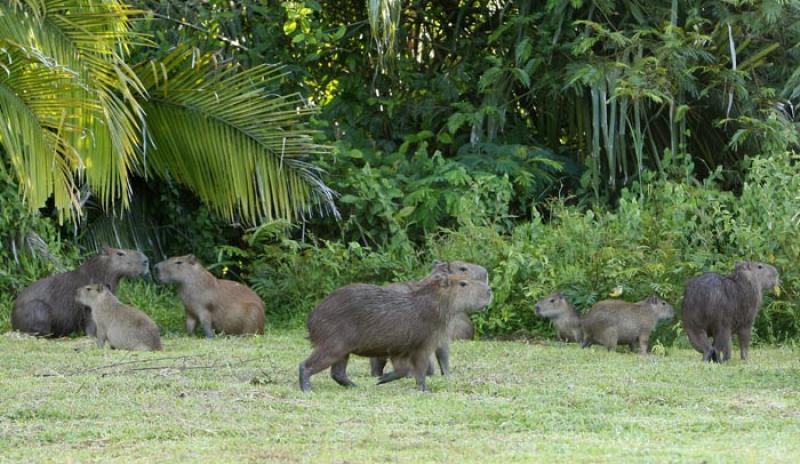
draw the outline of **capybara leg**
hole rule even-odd
[[[442,376],[449,376],[449,341],[445,341],[436,349],[435,353],[440,369]]]
[[[302,392],[311,392],[310,375],[309,370],[307,369],[305,361],[299,364],[299,386]]]
[[[616,330],[609,329],[605,331],[602,335],[602,340],[603,340],[602,344],[606,347],[609,352],[614,351],[616,348],[618,339],[617,335]]]
[[[424,353],[418,353],[411,359],[412,363],[412,371],[415,378],[417,387],[420,391],[425,392],[429,391],[426,382],[426,372],[427,368],[430,364],[429,356]]]
[[[336,381],[339,384],[345,387],[356,387],[356,384],[354,383],[347,377],[346,370],[349,356],[346,356],[345,358],[336,362],[331,365],[330,374],[332,379]]]
[[[104,332],[105,331],[97,330],[96,338],[96,342],[97,346],[99,349],[103,349],[106,341],[106,336]]]
[[[649,334],[642,334],[638,337],[639,341],[639,349],[641,354],[643,355],[647,355],[648,353],[648,348]]]
[[[716,353],[721,353],[721,357],[718,362],[728,361],[731,356],[731,330],[728,328],[720,328],[714,335],[714,342],[713,346]]]
[[[705,330],[687,329],[686,331],[691,344],[695,349],[697,351],[703,354],[703,362],[716,362],[716,355]]]
[[[197,318],[192,315],[188,314],[187,313],[185,324],[185,326],[187,334],[192,335],[194,334],[198,322]]]
[[[342,359],[342,355],[321,354],[320,350],[315,349],[312,353],[299,367],[299,381],[301,390],[307,392],[311,390],[310,377],[329,367],[335,362]]]
[[[51,307],[41,300],[29,301],[19,312],[16,307],[12,314],[12,327],[16,330],[27,333],[43,336],[47,336],[55,334],[51,322]]]
[[[747,360],[748,356],[751,333],[752,327],[748,327],[740,330],[739,329],[738,336],[740,347],[740,355],[742,360]]]
[[[87,336],[92,337],[96,336],[97,328],[96,330],[96,325],[93,318],[92,318],[90,313],[89,313],[86,320],[85,327],[85,332]]]
[[[635,352],[637,351],[636,347],[637,347],[636,343],[631,342],[630,344],[629,342],[629,347],[631,352]]]
[[[378,385],[387,383],[406,377],[407,372],[398,372],[397,370],[393,370],[380,376],[377,383]]]
[[[384,357],[374,357],[370,359],[370,372],[371,376],[378,377],[383,376],[383,371],[387,362],[388,358]]]
[[[212,323],[210,315],[208,314],[200,317],[200,321],[204,335],[206,338],[210,339],[214,337],[214,332]]]

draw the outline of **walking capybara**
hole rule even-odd
[[[437,273],[444,273],[452,275],[461,275],[469,279],[482,281],[488,284],[488,272],[483,266],[461,261],[453,261],[449,262],[435,261],[431,273],[421,280],[390,284],[384,288],[405,293],[409,293],[422,286]],[[435,353],[442,375],[449,375],[449,341],[457,339],[472,339],[474,335],[474,328],[471,320],[466,313],[459,313],[453,317],[448,327],[448,336],[436,350]],[[371,375],[378,377],[382,376],[388,357],[374,357],[370,359],[370,367]],[[433,364],[428,369],[428,375],[433,375]]]
[[[641,354],[647,354],[649,335],[659,320],[672,318],[674,314],[673,307],[656,296],[652,296],[644,300],[636,303],[632,303],[619,300],[604,300],[597,303],[582,317],[583,340],[582,347],[586,348],[595,343],[602,344],[610,351],[615,349],[618,343],[628,344],[633,352],[638,341]]]
[[[690,280],[685,287],[682,316],[684,328],[693,347],[702,354],[704,361],[720,362],[729,360],[731,356],[731,335],[736,334],[739,340],[741,360],[747,359],[752,327],[762,301],[762,290],[777,286],[779,282],[778,272],[773,266],[759,262],[748,261],[737,263],[731,275],[725,276],[709,272],[701,275]],[[713,336],[713,346],[708,338]]]
[[[535,304],[535,311],[536,315],[552,320],[555,326],[557,339],[560,341],[568,341],[581,342],[583,337],[580,317],[569,300],[560,293],[555,293],[544,298]]]
[[[310,376],[330,367],[332,379],[343,386],[355,386],[345,373],[350,354],[369,357],[388,356],[395,366],[395,370],[380,377],[379,384],[405,377],[409,372],[413,373],[418,388],[426,392],[425,375],[431,353],[446,338],[449,321],[456,313],[480,309],[491,303],[492,293],[488,285],[480,281],[466,279],[458,275],[450,276],[444,273],[439,273],[426,280],[426,284],[409,293],[399,292],[373,285],[353,284],[338,289],[325,298],[308,316],[307,327],[314,352],[299,365],[299,383],[302,391],[310,391]]]
[[[93,284],[78,288],[75,298],[78,302],[89,307],[96,326],[96,334],[97,346],[102,349],[107,341],[112,348],[129,350],[152,351],[161,350],[159,328],[145,313],[131,306],[122,304],[110,290],[110,288],[102,284]]]
[[[12,330],[43,336],[62,337],[83,330],[90,336],[95,336],[95,327],[87,308],[75,301],[75,295],[78,288],[93,283],[99,283],[110,286],[112,294],[116,292],[121,277],[135,277],[148,272],[148,258],[136,250],[106,248],[99,254],[89,259],[75,270],[50,276],[39,280],[23,290],[15,300],[11,316]]]
[[[216,278],[201,265],[193,255],[172,257],[154,266],[156,278],[161,282],[178,284],[180,297],[184,305],[186,314],[186,329],[189,334],[193,334],[199,321],[204,334],[208,338],[212,338],[215,332],[231,335],[254,334],[263,334],[265,321],[264,304],[258,295],[245,285],[232,281]]]

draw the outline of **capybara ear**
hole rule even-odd
[[[113,249],[107,246],[104,246],[102,250],[102,254],[109,256],[111,256],[113,253]]]
[[[449,266],[449,262],[436,260],[433,263],[432,270],[435,271],[447,271]]]
[[[735,270],[750,270],[750,262],[748,261],[743,261],[741,262],[737,262],[735,266]]]
[[[433,280],[436,284],[437,286],[442,287],[447,287],[450,285],[450,281],[449,276],[445,273],[441,272],[437,272],[434,276]]]
[[[652,295],[645,301],[649,304],[658,304],[659,300],[658,296],[656,295]]]
[[[193,265],[197,263],[197,258],[192,254],[191,254],[186,257],[188,263]]]
[[[108,290],[110,293],[112,290],[110,284],[106,283],[104,284],[104,288]]]

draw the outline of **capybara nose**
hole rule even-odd
[[[535,307],[535,313],[538,315],[540,315],[541,311],[541,309],[540,305],[537,304]]]

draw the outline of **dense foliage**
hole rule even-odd
[[[89,204],[86,226],[64,230],[28,213],[3,223],[4,231],[35,230],[74,264],[76,240],[84,252],[109,241],[148,250],[155,258],[194,251],[219,274],[248,282],[265,298],[272,323],[297,325],[326,292],[351,281],[383,282],[421,277],[434,259],[465,259],[488,266],[496,299],[488,312],[474,317],[482,334],[548,333],[550,324],[533,316],[532,303],[552,291],[563,290],[582,310],[621,286],[623,298],[634,300],[657,292],[679,308],[684,280],[704,270],[727,272],[739,259],[759,259],[775,264],[782,273],[782,292],[768,297],[756,328],[756,340],[774,342],[800,337],[798,246],[791,243],[799,225],[795,205],[800,197],[796,152],[800,119],[793,109],[800,99],[800,1],[738,0],[714,2],[570,0],[489,2],[307,1],[262,0],[183,2],[168,0],[137,0],[129,3],[148,11],[131,27],[155,44],[132,51],[132,63],[174,59],[176,45],[197,47],[199,56],[245,70],[281,62],[286,77],[272,82],[274,92],[300,95],[314,110],[315,143],[333,147],[330,153],[308,153],[311,166],[338,195],[336,202],[341,215],[306,215],[301,222],[268,222],[249,230],[231,225],[205,207],[211,194],[233,199],[231,190],[218,190],[215,176],[193,177],[183,164],[193,159],[198,140],[178,135],[163,162],[174,176],[164,179],[138,178],[131,182],[132,205],[122,216],[103,215],[102,204]],[[129,285],[131,300],[157,309],[157,320],[173,331],[181,328],[168,294],[147,284]],[[39,259],[15,261],[3,254],[10,270],[2,284],[16,288],[51,269],[38,263],[22,274],[17,269]],[[682,330],[676,320],[661,327],[658,340],[670,344]],[[153,120],[165,123],[154,134],[171,135],[170,112],[152,111]],[[3,200],[19,206],[21,200],[10,179]],[[151,89],[159,74],[136,68]],[[175,69],[191,81],[193,66]],[[243,162],[244,146],[231,157]],[[225,87],[212,78],[217,93]]]

